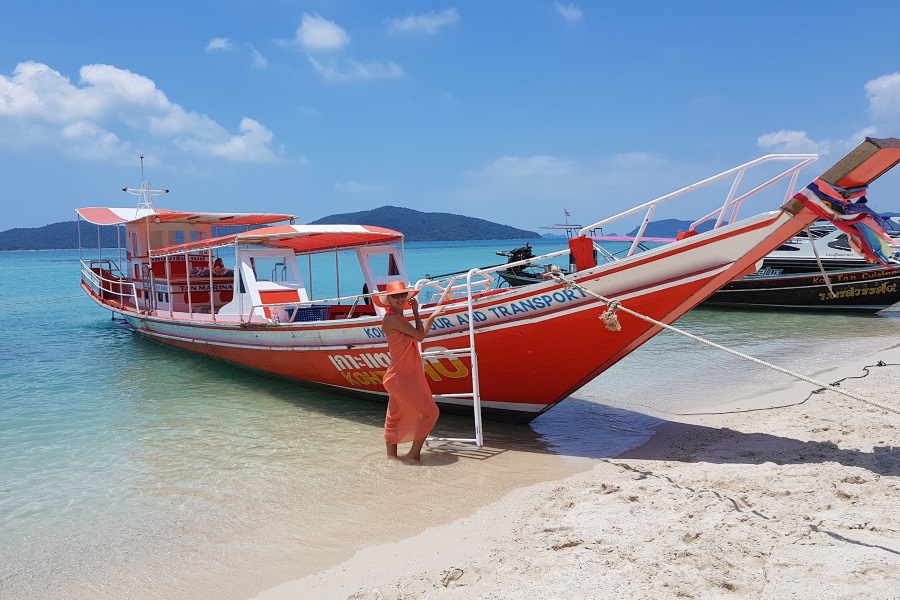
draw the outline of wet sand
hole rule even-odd
[[[336,566],[261,592],[256,600],[324,598],[367,600],[419,599],[622,598],[899,598],[900,586],[900,416],[833,392],[810,393],[816,386],[800,383],[787,385],[737,405],[717,405],[716,414],[684,415],[661,426],[651,441],[614,459],[593,460],[590,469],[556,481],[548,481],[517,489],[470,515],[399,541],[368,547]],[[900,346],[815,377],[866,397],[900,407]]]

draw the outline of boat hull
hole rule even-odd
[[[757,272],[729,283],[704,302],[704,306],[751,309],[826,311],[871,313],[883,310],[900,301],[900,266],[856,266],[831,264],[826,270],[828,282],[820,271],[811,271],[814,265],[766,260]]]
[[[424,368],[441,410],[472,414],[472,400],[449,396],[473,392],[472,361],[463,350],[470,346],[469,314],[473,315],[483,417],[520,423],[530,421],[592,380],[656,334],[659,326],[620,312],[621,331],[607,331],[600,317],[608,308],[592,294],[617,300],[632,310],[664,323],[671,323],[729,281],[754,269],[757,261],[815,217],[811,214],[776,211],[724,228],[573,274],[578,286],[568,287],[550,280],[532,286],[494,290],[475,298],[471,314],[462,300],[448,303],[422,346],[438,355],[426,358]],[[95,296],[95,300],[120,313],[135,332],[155,341],[259,371],[352,396],[387,402],[382,380],[390,359],[378,317],[298,323],[246,323],[204,320],[183,315],[147,314],[114,306]]]

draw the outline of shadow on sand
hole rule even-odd
[[[653,442],[623,453],[619,458],[686,462],[697,463],[760,465],[764,463],[773,463],[777,465],[810,464],[831,462],[843,465],[862,468],[880,476],[900,476],[900,447],[887,445],[875,446],[871,452],[855,449],[841,448],[832,441],[806,441],[759,432],[747,433],[727,428],[717,428],[685,423],[669,422],[662,427]],[[765,422],[761,419],[759,429],[765,429]]]

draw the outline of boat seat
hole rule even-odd
[[[359,304],[354,308],[350,305],[334,305],[329,308],[328,315],[328,320],[343,319],[347,319],[352,307],[353,309],[353,316],[369,316],[377,314],[373,305]]]

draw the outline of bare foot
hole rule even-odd
[[[413,456],[406,454],[398,459],[405,464],[417,465],[420,464],[420,456]]]

